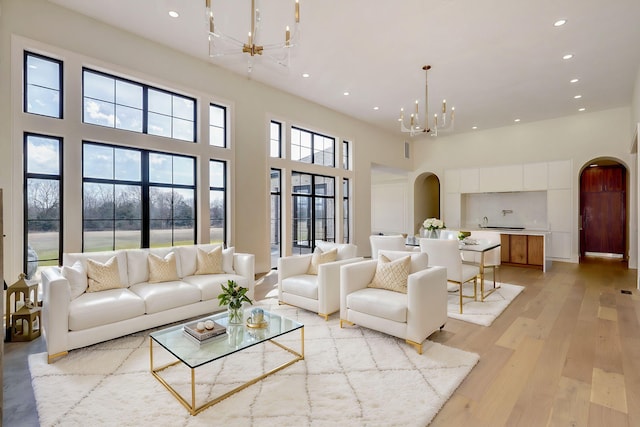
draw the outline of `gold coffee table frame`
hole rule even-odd
[[[298,323],[298,326],[280,333],[277,336],[255,341],[250,344],[238,349],[213,357],[209,360],[196,366],[191,366],[179,357],[172,351],[159,341],[151,333],[150,338],[150,370],[152,375],[185,407],[191,415],[195,415],[229,397],[265,378],[297,362],[304,359],[304,325]],[[195,371],[197,367],[201,366],[255,345],[264,343],[269,342],[292,354],[294,358],[243,384],[205,403],[196,408],[196,388],[195,390],[196,378]],[[170,367],[182,363],[190,367],[191,387],[191,397],[190,402],[184,397],[161,376],[160,372]],[[274,338],[294,331],[300,329],[301,337],[301,350],[298,352],[274,340]],[[158,367],[154,367],[154,360],[153,355],[154,341],[179,360]],[[217,320],[227,318],[219,315],[211,317]],[[212,339],[222,339],[226,340],[227,334],[221,336]],[[265,316],[272,316],[272,314],[265,312]],[[182,338],[186,340],[192,340],[186,336]],[[177,327],[167,329],[177,330]],[[248,326],[239,326],[246,329]],[[279,316],[281,319],[290,320]]]

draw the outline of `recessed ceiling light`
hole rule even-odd
[[[345,96],[347,96],[351,94],[347,91],[346,91],[342,94]]]
[[[377,111],[380,109],[378,108],[380,107],[376,106],[372,108],[374,109],[373,110]]]
[[[175,18],[179,17],[179,13],[176,11],[174,11],[172,10],[168,12],[169,16],[173,18]]]
[[[473,131],[474,130],[478,129],[478,127],[476,126],[472,126]]]
[[[308,73],[303,73],[302,76],[304,78],[309,78],[310,76],[310,74]]]
[[[563,59],[567,60],[573,58],[573,54],[565,54],[563,57]]]
[[[554,24],[555,27],[559,27],[565,25],[567,21],[566,19],[559,19],[561,20],[557,20]]]
[[[576,83],[580,80],[578,78],[574,78],[570,80],[570,83]]]
[[[582,98],[582,95],[576,95],[575,94],[574,99],[578,99]]]
[[[519,119],[515,119],[514,122],[519,122],[522,120],[518,118]]]
[[[582,112],[586,110],[586,108],[584,107],[582,107],[577,110],[581,112]]]

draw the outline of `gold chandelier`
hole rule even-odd
[[[284,30],[284,39],[267,44],[262,43],[260,39],[262,21],[260,11],[256,6],[256,0],[251,0],[251,22],[246,43],[241,41],[236,38],[217,29],[214,23],[214,15],[212,7],[212,0],[205,0],[206,12],[208,23],[208,30],[209,52],[210,57],[215,57],[243,53],[249,53],[249,73],[252,69],[252,59],[256,56],[263,56],[268,57],[280,65],[288,67],[290,58],[290,52],[292,47],[296,46],[299,41],[300,35],[299,25],[300,21],[300,9],[299,0],[294,0],[293,19],[293,31],[288,24]]]
[[[451,108],[450,120],[447,120],[447,109],[446,100],[442,100],[442,115],[439,122],[437,113],[434,115],[433,126],[429,126],[428,97],[428,72],[431,68],[430,64],[422,67],[425,72],[425,116],[423,125],[420,124],[419,111],[419,101],[415,100],[415,107],[414,112],[410,114],[408,127],[405,123],[405,117],[404,108],[401,108],[398,120],[400,123],[400,128],[403,133],[410,133],[411,137],[419,133],[426,133],[432,136],[438,136],[438,130],[446,129],[453,126],[455,115],[455,107]]]

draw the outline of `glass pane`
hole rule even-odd
[[[307,163],[311,163],[312,158],[311,157],[311,148],[301,147],[300,153],[299,156],[299,161]]]
[[[83,183],[83,216],[85,220],[92,220],[90,223],[90,229],[95,230],[100,230],[104,228],[111,228],[114,216],[114,184]]]
[[[270,242],[271,264],[271,268],[277,267],[277,260],[281,254],[281,196],[276,194],[271,196],[271,209],[270,232]]]
[[[107,102],[113,104],[115,101],[115,79],[113,78],[91,72],[85,70],[83,74],[84,78],[83,83],[83,96]],[[86,106],[86,99],[85,104]]]
[[[270,191],[273,193],[276,192],[280,193],[281,179],[281,171],[276,169],[271,169]]]
[[[61,117],[60,94],[59,90],[55,89],[50,89],[32,85],[27,85],[27,112],[52,117]]]
[[[56,91],[60,91],[60,78],[61,64],[55,61],[42,58],[31,55],[27,55],[27,84],[52,89]]]
[[[46,221],[53,220],[58,221],[60,218],[60,183],[58,180],[40,179],[35,179],[31,178],[27,180],[27,192],[26,196],[27,206],[27,211],[26,216],[29,221]],[[46,228],[38,229],[38,223],[34,222],[29,228],[34,231],[52,231]],[[49,227],[52,225],[49,222],[41,224],[42,227]],[[60,225],[55,225],[56,230]]]
[[[173,116],[179,118],[189,121],[193,122],[195,118],[194,112],[194,108],[195,104],[194,100],[178,96],[173,96]]]
[[[180,227],[176,226],[173,231],[173,241],[172,245],[190,245],[195,243],[195,221],[182,221]]]
[[[300,147],[296,145],[292,145],[291,148],[291,159],[295,161],[299,161],[301,158],[301,149]]]
[[[173,172],[172,156],[158,153],[149,153],[149,181],[156,183],[161,183],[172,184],[172,170]]]
[[[177,228],[185,226],[191,226],[195,217],[195,209],[194,190],[186,189],[173,189],[173,210],[174,226]]]
[[[60,143],[58,139],[49,138],[32,135],[27,135],[27,172],[30,173],[60,175]]]
[[[306,132],[301,132],[300,137],[300,146],[304,147],[311,148],[312,144],[311,143],[312,139],[312,135],[310,133]]]
[[[143,114],[142,110],[119,105],[116,105],[115,109],[116,113],[116,128],[121,129],[137,132],[141,133],[143,129]]]
[[[115,179],[120,180],[137,181],[141,181],[141,151],[126,149],[116,148],[114,149],[115,159]]]
[[[334,178],[330,177],[316,176],[315,183],[315,194],[319,195],[334,196]]]
[[[167,137],[171,137],[171,117],[148,112],[148,132],[149,134]]]
[[[109,127],[115,127],[115,117],[114,104],[102,101],[93,100],[85,97],[84,102],[84,106],[83,121],[86,123],[99,125]]]
[[[172,119],[173,126],[173,130],[172,134],[173,138],[186,141],[194,141],[194,125],[193,121],[189,121],[177,118]]]
[[[281,124],[276,122],[271,122],[270,127],[270,157],[281,157]]]
[[[181,185],[194,185],[195,163],[193,158],[177,156],[173,156],[173,183]]]
[[[136,249],[141,247],[142,236],[141,229],[142,221],[116,221],[115,242],[115,249]]]
[[[142,208],[141,187],[135,186],[115,185],[115,217],[120,225],[117,230],[124,230],[139,229],[139,222],[142,218]]]
[[[210,161],[209,165],[210,179],[210,187],[224,188],[225,178],[224,174],[225,166],[225,162],[215,161]]]
[[[109,226],[103,226],[98,230],[91,226],[91,221],[84,221],[83,246],[83,252],[103,251],[114,250],[114,234],[113,225]]]
[[[295,171],[292,175],[292,193],[301,194],[311,194],[311,175],[307,174],[295,173]]]
[[[221,242],[224,241],[225,209],[224,200],[224,191],[216,190],[210,190],[210,235],[211,241]]]
[[[143,109],[143,89],[141,85],[135,84],[128,82],[117,80],[115,83],[115,102],[121,105],[131,107],[135,109]]]
[[[172,203],[173,194],[171,188],[156,187],[152,187],[149,189],[150,207],[150,218],[154,220],[166,220],[170,222],[173,216]],[[169,227],[172,224],[164,224],[161,228]]]
[[[163,247],[172,246],[173,239],[172,232],[172,225],[171,221],[156,220],[152,220],[150,223],[150,247]]]
[[[221,128],[225,128],[225,108],[213,105],[210,105],[210,112],[209,110],[210,118],[210,126],[213,126]]]
[[[114,179],[113,162],[113,148],[110,147],[84,143],[83,148],[83,176],[86,178]]]
[[[220,147],[225,147],[225,132],[223,128],[215,127],[210,127],[209,132],[210,130],[210,145]]]
[[[148,89],[148,108],[150,112],[159,113],[166,116],[172,116],[172,95],[152,89]]]
[[[50,221],[49,224],[36,224],[28,223],[27,244],[27,277],[30,279],[34,278],[38,267],[42,267],[48,265],[58,265],[59,255],[59,221]],[[42,229],[47,229],[50,231],[39,231]],[[36,227],[36,231],[31,229]]]

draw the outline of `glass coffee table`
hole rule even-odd
[[[266,323],[263,327],[257,328],[246,325],[228,325],[228,318],[226,312],[208,316],[204,320],[210,319],[228,328],[226,332],[220,335],[201,342],[184,331],[185,324],[178,325],[150,333],[150,369],[153,376],[169,390],[189,411],[191,415],[195,415],[207,408],[261,380],[268,376],[304,359],[304,325],[296,321],[284,317],[274,313],[265,311],[264,316]],[[199,367],[249,348],[267,342],[272,343],[292,354],[294,358],[201,405],[196,408],[195,370]],[[161,376],[160,372],[170,367],[182,363],[190,369],[191,377],[191,397],[190,402],[184,397]],[[300,353],[274,340],[276,338],[292,332],[300,329],[301,337]],[[154,343],[161,346],[178,360],[162,366],[154,367]],[[249,309],[245,314],[245,320],[250,313]]]

